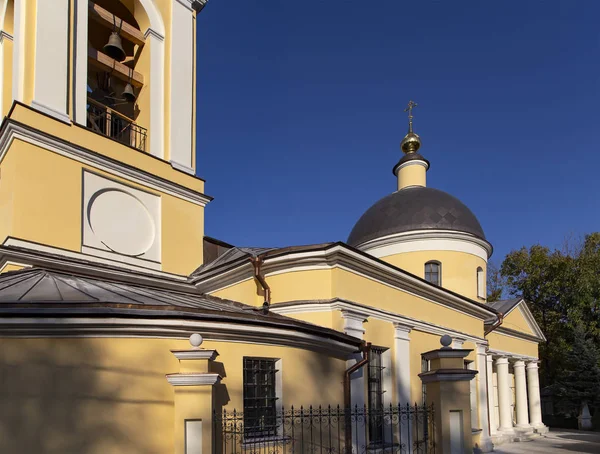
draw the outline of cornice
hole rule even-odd
[[[189,189],[165,179],[112,159],[87,149],[62,140],[9,119],[5,121],[0,136],[0,162],[2,161],[12,142],[18,140],[35,145],[82,163],[132,181],[157,191],[165,193],[203,207],[213,199],[211,197],[199,192]]]
[[[368,253],[371,251],[396,245],[406,243],[425,240],[450,240],[463,242],[481,248],[484,256],[482,258],[487,261],[493,252],[493,247],[489,242],[469,233],[449,230],[419,230],[407,232],[402,232],[370,240],[358,246],[358,249]]]
[[[497,313],[492,308],[488,309],[481,304],[460,296],[440,287],[435,286],[392,265],[364,253],[356,252],[342,243],[336,243],[323,249],[307,251],[282,251],[280,255],[275,254],[264,256],[262,269],[266,277],[285,272],[313,269],[328,269],[339,268],[381,283],[429,301],[433,303],[442,305],[482,320],[488,319]],[[196,285],[201,292],[210,293],[242,281],[253,278],[253,268],[247,259],[231,265],[229,269],[218,269],[211,270],[204,276],[196,277]]]
[[[50,313],[46,315],[40,314],[41,309],[36,309],[36,313],[28,317],[25,310],[20,310],[19,315],[8,317],[0,317],[0,338],[65,338],[95,338],[99,337],[114,338],[160,338],[189,339],[190,334],[201,333],[205,341],[225,341],[263,345],[284,346],[311,350],[344,360],[358,349],[359,342],[351,340],[344,342],[323,334],[301,331],[295,326],[258,326],[254,324],[236,323],[221,321],[196,320],[183,317],[177,318],[161,318],[123,317],[116,313],[110,317],[96,314],[90,316],[62,314],[58,316]]]
[[[213,373],[189,373],[185,374],[181,373],[179,374],[167,374],[166,378],[169,383],[174,386],[194,386],[213,385],[219,383],[222,378],[219,374]]]
[[[171,350],[171,353],[179,360],[204,360],[213,361],[219,355],[216,350],[198,349],[189,349],[187,350]]]
[[[483,337],[474,336],[463,332],[429,322],[409,317],[386,310],[368,306],[347,300],[335,298],[327,301],[295,301],[284,303],[276,303],[271,306],[270,311],[283,315],[288,315],[300,313],[320,312],[333,311],[338,310],[342,311],[346,310],[364,319],[371,318],[393,323],[396,329],[402,330],[408,332],[413,330],[441,336],[447,334],[454,338],[464,339],[471,342],[482,344],[488,343]]]
[[[501,326],[497,328],[491,333],[496,333],[504,335],[522,340],[538,343],[543,342],[546,338],[541,338],[535,335],[525,333]]]

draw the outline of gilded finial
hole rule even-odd
[[[421,142],[419,136],[413,132],[413,118],[412,109],[418,106],[418,104],[411,100],[410,100],[407,106],[407,108],[403,111],[408,112],[409,126],[408,133],[404,138],[401,143],[401,148],[404,153],[415,153],[420,148]]]

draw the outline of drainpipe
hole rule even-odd
[[[263,258],[260,256],[255,257],[251,257],[250,260],[253,265],[254,269],[254,278],[258,281],[262,288],[264,292],[263,313],[268,314],[271,302],[271,290],[265,279],[264,275],[261,272],[261,266],[263,262]]]
[[[497,321],[493,323],[490,327],[484,330],[484,336],[488,335],[490,333],[502,325],[504,318],[504,314],[500,312],[498,312],[497,319]]]
[[[351,400],[350,375],[369,363],[371,344],[372,343],[363,341],[359,350],[363,353],[363,359],[353,365],[344,372],[344,398],[345,428],[346,426],[345,435],[346,452],[351,453],[352,451],[352,431],[350,430],[351,426]]]

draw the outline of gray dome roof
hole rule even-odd
[[[479,221],[466,205],[456,198],[438,189],[423,187],[409,187],[393,193],[379,200],[364,213],[355,225],[348,238],[347,243],[353,246],[357,246],[367,241],[393,234],[415,230],[432,229],[452,230],[469,233],[485,240],[485,235]]]

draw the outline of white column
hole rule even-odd
[[[353,407],[357,405],[361,408],[365,403],[366,385],[365,381],[366,373],[364,367],[352,374],[350,382],[351,396],[351,406]],[[367,317],[357,313],[349,311],[342,311],[342,317],[344,321],[344,333],[362,340],[365,332],[363,324]],[[347,361],[347,369],[362,359],[362,354],[356,353],[353,358]]]
[[[362,367],[351,375],[350,380],[351,407],[357,406],[359,410],[365,406],[367,367]],[[342,310],[341,314],[344,321],[344,333],[362,339],[364,335],[365,331],[363,324],[367,317],[361,314],[349,311]],[[353,452],[357,452],[360,446],[365,446],[366,442],[364,430],[360,430],[353,439]],[[348,369],[362,359],[362,354],[356,354],[345,363]]]
[[[459,338],[455,338],[453,339],[452,348],[455,349],[462,349],[463,347],[463,345],[466,340],[467,339]]]
[[[87,125],[87,77],[88,55],[88,18],[89,0],[76,0],[75,5],[76,35],[75,33],[74,76],[74,118],[75,122],[83,126]]]
[[[527,382],[529,403],[530,419],[531,425],[535,428],[546,428],[542,421],[541,405],[539,385],[538,364],[535,360],[527,363],[526,369],[527,371]]]
[[[12,96],[14,100],[23,102],[24,97],[25,61],[26,39],[32,39],[31,34],[25,34],[26,22],[26,0],[14,0],[14,9],[13,14],[14,16],[13,35],[14,40],[13,45],[13,63],[12,86]]]
[[[65,122],[70,122],[68,111],[69,36],[69,0],[55,0],[51,1],[37,1],[36,13],[34,80],[34,90],[32,106],[45,113]]]
[[[193,11],[189,3],[176,1],[172,3],[172,12],[171,61],[169,66],[171,74],[170,81],[170,134],[169,159],[173,167],[193,175],[192,161],[193,155],[192,145],[193,123],[194,119],[193,110],[193,88],[194,54]]]
[[[514,363],[515,391],[515,398],[517,427],[526,428],[530,427],[529,422],[527,394],[525,370],[525,364],[523,360],[519,360]]]
[[[493,377],[493,359],[491,353],[486,356],[487,369],[486,373],[487,387],[487,397],[489,420],[490,435],[495,435],[497,431],[498,425],[495,414],[494,394]]]
[[[509,378],[509,363],[507,357],[501,357],[496,359],[497,379],[500,421],[500,425],[499,430],[503,432],[512,432],[513,428],[511,410],[511,394]]]
[[[394,335],[394,366],[396,385],[396,404],[403,405],[411,403],[411,390],[410,381],[411,377],[410,370],[410,332],[412,328],[410,326],[394,323],[395,330]]]
[[[480,449],[484,452],[490,452],[493,448],[493,446],[490,435],[490,428],[488,418],[488,391],[487,393],[488,382],[487,373],[488,371],[486,349],[486,344],[477,344],[477,365],[478,375],[472,380],[477,380],[478,409],[479,427],[482,431],[480,437]]]
[[[149,83],[150,97],[150,129],[149,127],[150,145],[149,150],[152,155],[159,158],[164,159],[165,140],[164,136],[165,98],[165,49],[164,36],[150,27],[145,34],[146,44],[150,49],[150,79]]]

